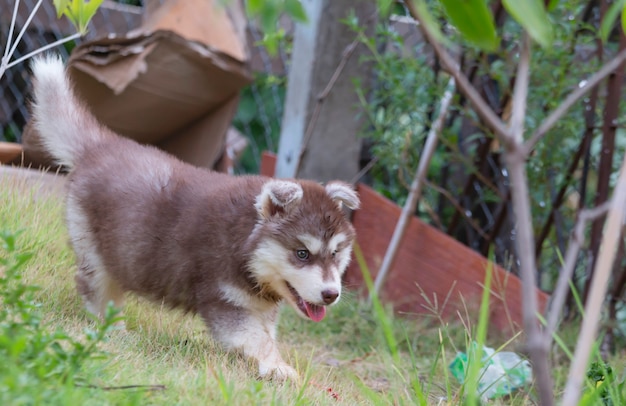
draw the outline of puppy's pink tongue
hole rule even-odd
[[[319,322],[324,319],[324,318],[326,314],[326,309],[324,306],[320,306],[304,301],[304,303],[306,311],[308,317],[315,322]]]

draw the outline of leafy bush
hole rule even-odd
[[[386,22],[379,26],[375,37],[367,35],[357,21],[348,19],[348,23],[369,51],[366,57],[376,73],[376,85],[370,92],[357,86],[368,122],[362,133],[371,146],[369,152],[376,160],[367,180],[375,189],[400,205],[404,203],[423,148],[424,142],[449,77],[432,54],[432,50],[419,36],[419,28]],[[489,246],[495,245],[497,262],[507,264],[514,248],[515,235],[511,233],[513,221],[509,204],[509,175],[502,157],[504,150],[479,118],[466,98],[457,95],[453,100],[427,175],[428,184],[424,188],[417,212],[421,218],[485,255]],[[593,190],[597,181],[601,137],[593,139],[589,155],[578,161],[574,160],[587,127],[585,114],[590,107],[579,101],[535,148],[526,166],[535,235],[539,235],[551,216],[557,219],[556,226],[549,227],[538,258],[541,288],[550,291],[558,274],[554,270],[560,267],[555,250],[563,251],[578,208],[594,205],[595,193],[582,193],[583,189]],[[585,2],[560,1],[551,12],[554,17],[554,39],[558,46],[547,48],[536,46],[531,49],[531,70],[525,127],[527,135],[532,134],[547,114],[597,69],[599,62],[595,57],[596,30],[579,16],[584,15]],[[463,44],[455,49],[461,68],[495,111],[506,120],[510,113],[512,88],[517,67],[521,28],[512,18],[501,18],[496,28],[502,40],[498,49],[488,53],[462,40],[458,31],[448,24],[442,24],[449,42]],[[429,8],[437,21],[448,21],[441,2],[429,1]],[[623,138],[618,132],[615,151],[624,149]],[[602,117],[602,100],[596,106],[596,117]],[[576,275],[581,277],[586,269],[582,261]],[[553,205],[561,187],[564,198]],[[613,170],[617,170],[621,159],[613,159]],[[574,171],[567,168],[574,162],[578,162]]]
[[[245,173],[259,173],[260,157],[263,151],[277,152],[280,134],[280,128],[286,91],[286,78],[268,74],[257,74],[253,83],[241,91],[239,105],[232,124],[240,131],[248,136],[250,145],[244,152],[239,164],[238,172]]]
[[[0,404],[34,404],[51,403],[68,404],[85,396],[76,385],[81,383],[80,374],[87,362],[105,356],[97,347],[111,327],[118,320],[116,311],[109,305],[104,322],[96,325],[96,329],[87,329],[81,341],[60,330],[50,331],[43,319],[39,304],[34,299],[34,292],[39,288],[23,283],[21,272],[31,257],[31,253],[19,251],[15,234],[0,231],[0,360]]]
[[[611,367],[608,363],[593,361],[587,371],[588,388],[581,400],[582,405],[600,404],[609,406],[625,404],[626,399],[626,394],[624,390],[624,380],[616,377]]]

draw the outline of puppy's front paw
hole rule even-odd
[[[288,379],[295,382],[299,382],[299,376],[295,369],[289,365],[283,362],[279,364],[274,365],[262,364],[259,365],[259,373],[262,378],[266,379],[270,379],[278,381],[284,381]]]

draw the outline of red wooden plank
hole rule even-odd
[[[276,154],[272,153],[273,152],[264,151],[262,154],[260,168],[260,175],[266,176],[273,177],[275,172],[276,160],[277,159]]]
[[[433,314],[433,310],[447,318],[458,318],[458,311],[466,318],[466,307],[472,322],[477,320],[480,300],[488,262],[484,257],[440,231],[413,217],[398,252],[396,262],[391,270],[381,296],[383,300],[391,302],[397,311],[412,314]],[[353,222],[357,232],[357,239],[374,279],[380,266],[401,210],[398,206],[363,184],[358,184],[358,191],[362,201],[361,209],[354,213]],[[519,278],[496,265],[494,268],[490,312],[490,325],[507,334],[519,330],[522,323],[522,311],[521,282]],[[347,287],[362,289],[363,284],[361,271],[354,260],[346,275]],[[548,296],[537,289],[540,308],[544,309]],[[430,305],[424,296],[429,297]],[[435,303],[439,309],[433,309]]]

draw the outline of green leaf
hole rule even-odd
[[[279,11],[277,6],[272,2],[266,2],[261,10],[259,15],[259,19],[262,30],[266,33],[275,32],[279,15]]]
[[[72,23],[77,30],[79,29],[79,11],[77,8],[77,4],[76,0],[73,0],[69,1],[69,0],[65,3],[67,3],[66,7],[63,11],[63,15]]]
[[[392,0],[379,0],[378,3],[378,8],[380,15],[384,16],[388,16],[391,8],[391,5],[396,2]]]
[[[64,15],[72,23],[79,33],[84,35],[86,33],[88,25],[100,6],[103,2],[103,0],[93,0],[89,1],[85,0],[54,0],[59,16]]]
[[[247,12],[248,10],[249,15],[255,15],[259,14],[263,6],[263,0],[249,0],[246,2],[247,8]]]
[[[625,0],[617,0],[608,8],[600,25],[599,30],[599,34],[602,41],[606,42],[610,33],[613,28],[619,14],[622,10],[622,25],[624,20],[623,12]]]
[[[272,36],[264,35],[264,36],[263,40],[259,42],[265,47],[269,55],[273,56],[277,55],[279,46],[276,37]]]
[[[447,14],[452,22],[468,41],[473,43],[484,50],[491,51],[495,51],[499,44],[499,39],[497,35],[494,22],[493,17],[487,4],[484,0],[441,0]]]
[[[100,6],[103,2],[103,0],[92,0],[87,2],[85,1],[82,2],[83,7],[82,8],[81,18],[81,22],[83,30],[79,31],[82,33],[86,33],[87,27],[89,23],[97,11]]]
[[[57,14],[57,18],[59,18],[63,15],[69,4],[69,0],[53,0],[53,3],[55,7]]]
[[[306,12],[301,4],[300,0],[285,0],[285,10],[288,15],[294,20],[298,22],[307,22],[308,20]]]
[[[420,22],[425,30],[433,36],[436,41],[447,46],[450,44],[450,41],[445,37],[441,31],[437,22],[433,16],[429,12],[427,4],[424,0],[413,0],[413,2],[417,11]]]
[[[33,254],[29,252],[25,253],[23,253],[15,255],[15,262],[13,266],[13,267],[18,268],[20,267],[30,259],[33,257]]]
[[[548,11],[550,11],[554,10],[557,5],[558,5],[559,1],[560,0],[550,0],[547,7]]]
[[[544,48],[550,46],[553,40],[553,32],[552,25],[549,19],[542,0],[502,0],[503,4],[507,11],[528,33],[532,38]]]

